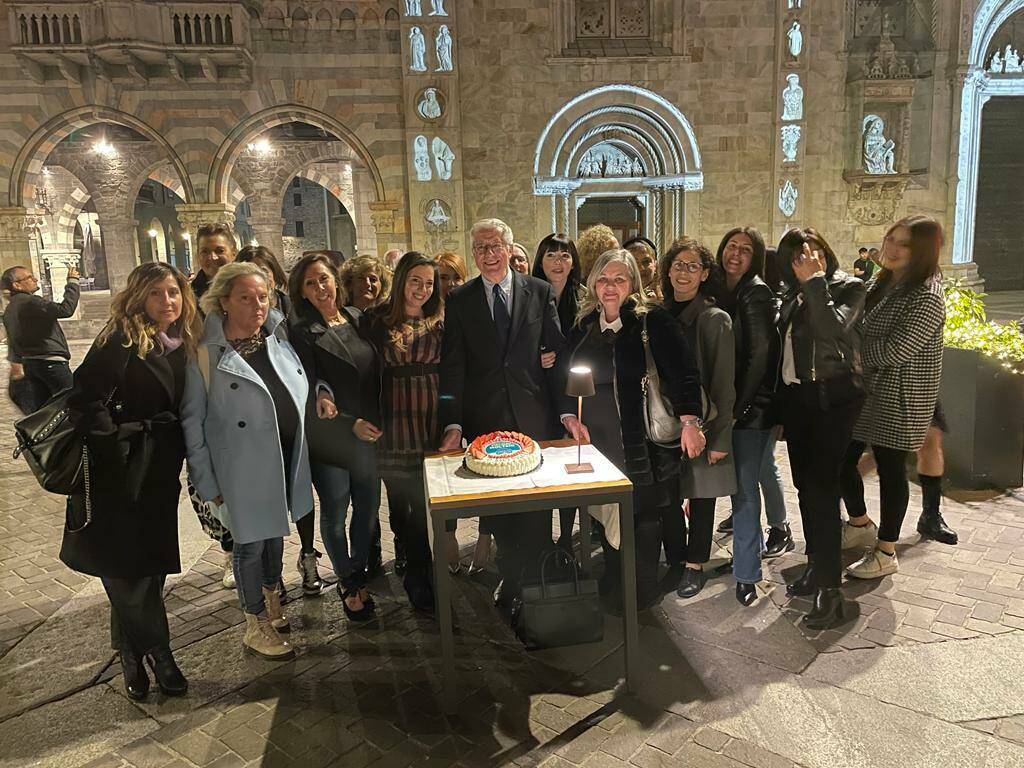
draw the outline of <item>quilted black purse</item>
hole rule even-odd
[[[551,648],[601,641],[603,637],[604,622],[596,580],[580,578],[578,563],[561,548],[549,552],[542,560],[539,582],[522,584],[522,602],[515,620],[515,631],[528,650]],[[567,566],[572,579],[552,581],[547,578],[547,569],[552,565]]]

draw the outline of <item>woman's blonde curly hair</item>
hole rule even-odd
[[[363,277],[372,272],[376,273],[380,280],[380,291],[375,302],[374,306],[379,306],[388,300],[392,285],[392,271],[377,258],[373,256],[359,256],[346,260],[341,267],[340,274],[342,285],[350,303],[352,294],[351,285],[353,280]]]
[[[162,262],[149,262],[136,267],[130,274],[125,288],[115,295],[111,303],[109,321],[96,339],[102,347],[118,330],[124,337],[124,347],[136,346],[139,358],[144,358],[154,347],[163,351],[163,345],[158,335],[159,329],[145,312],[145,303],[153,287],[170,277],[174,278],[181,293],[182,309],[180,317],[168,330],[168,336],[179,335],[189,357],[194,357],[202,332],[202,325],[193,291],[185,275],[173,266]]]
[[[580,263],[581,279],[585,281],[594,267],[596,262],[601,255],[612,249],[619,249],[620,245],[614,233],[607,225],[598,224],[588,228],[581,233],[575,242]]]

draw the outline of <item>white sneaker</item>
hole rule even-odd
[[[876,523],[870,522],[864,526],[853,526],[848,521],[844,521],[842,529],[842,549],[862,549],[873,548],[877,540],[878,529]]]
[[[859,579],[876,579],[898,572],[898,560],[895,554],[890,556],[873,547],[866,551],[863,558],[846,569],[847,576]]]
[[[233,570],[233,552],[224,552],[224,566],[222,578],[222,584],[225,589],[234,589],[236,586],[236,582]]]

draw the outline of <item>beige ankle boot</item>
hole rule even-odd
[[[265,601],[266,611],[272,625],[277,632],[282,633],[289,633],[291,629],[288,620],[284,615],[280,600],[280,596],[275,588],[270,588],[264,586],[262,590]]]
[[[267,614],[256,615],[246,613],[246,630],[243,639],[243,645],[250,653],[269,660],[285,660],[294,658],[294,651],[290,644],[281,637],[273,627]]]

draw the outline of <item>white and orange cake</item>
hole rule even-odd
[[[465,454],[464,461],[467,468],[478,474],[495,477],[508,477],[527,473],[537,468],[541,462],[541,449],[535,440],[521,433],[508,431],[498,431],[478,436],[471,444]]]

